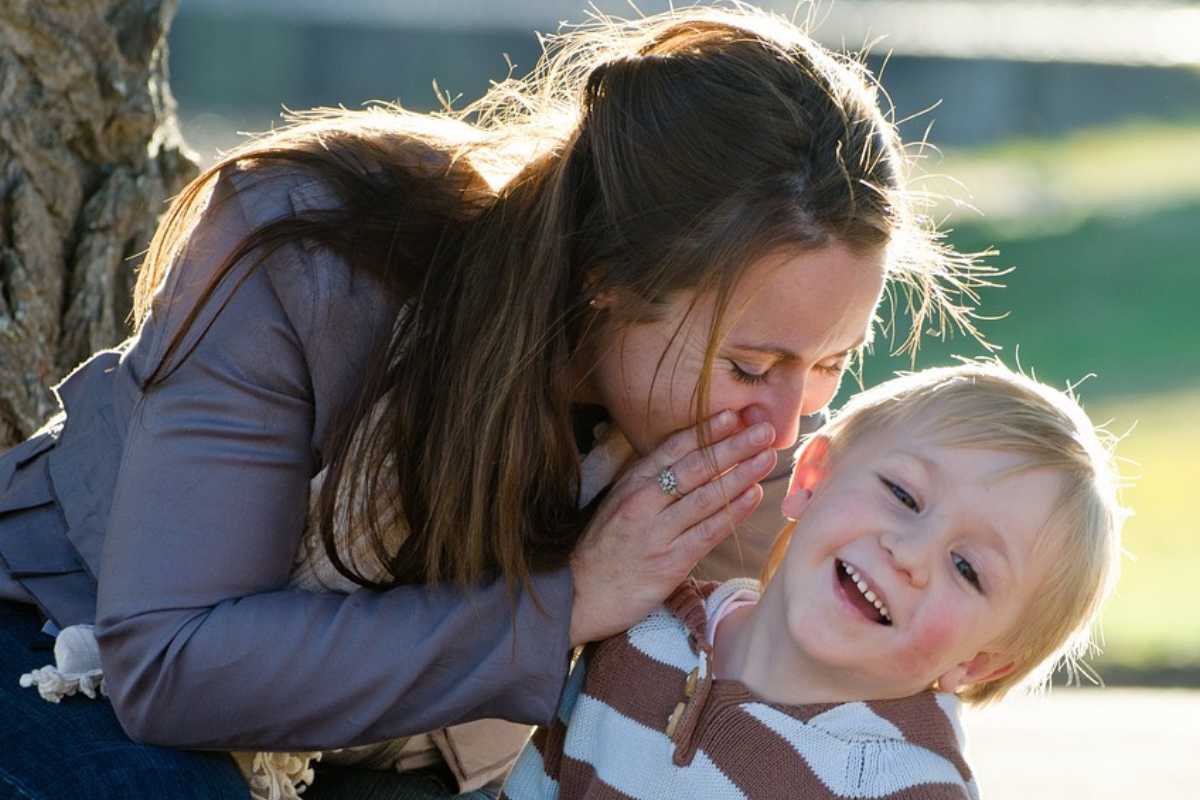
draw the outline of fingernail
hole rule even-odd
[[[747,427],[757,423],[769,421],[767,413],[761,406],[755,405],[751,405],[741,410],[740,418]]]
[[[771,459],[771,450],[761,452],[754,457],[751,462],[753,466],[758,467],[766,466]]]
[[[756,444],[766,444],[770,439],[773,432],[769,423],[759,423],[752,428],[750,434],[750,441]]]
[[[736,414],[729,410],[724,410],[716,417],[716,422],[719,427],[724,428],[731,426],[736,419]]]

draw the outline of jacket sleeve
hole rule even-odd
[[[285,588],[304,525],[309,480],[319,466],[321,440],[348,395],[365,346],[363,330],[378,322],[380,295],[329,253],[293,245],[265,258],[256,270],[239,263],[209,298],[168,377],[145,392],[131,415],[99,576],[97,629],[107,686],[119,719],[132,739],[171,746],[240,749],[324,749],[375,741],[487,716],[538,724],[551,718],[566,674],[572,587],[567,569],[534,577],[535,599],[523,591],[513,599],[502,581],[465,591],[450,587],[405,586],[384,592],[312,593]],[[203,280],[249,230],[291,212],[305,189],[291,180],[232,192],[224,177],[162,289],[131,357],[142,347],[155,357]]]

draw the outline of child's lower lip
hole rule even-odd
[[[856,605],[847,594],[847,591],[842,584],[839,576],[840,566],[839,561],[835,559],[832,572],[833,588],[841,603],[849,613],[858,619],[878,627],[879,623],[874,619],[867,616],[865,612]]]

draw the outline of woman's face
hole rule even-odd
[[[867,341],[886,275],[883,249],[865,254],[853,252],[839,242],[818,249],[773,254],[752,265],[732,297],[727,312],[726,333],[715,354],[706,416],[724,409],[739,411],[756,406],[755,417],[772,422],[776,432],[775,449],[787,449],[797,440],[800,417],[820,410],[834,398],[851,354]],[[657,320],[601,330],[592,351],[597,361],[584,379],[582,399],[602,404],[639,453],[646,454],[672,432],[691,425],[693,396],[703,369],[705,351],[713,318],[713,297],[701,296],[688,316],[694,294],[682,291],[672,298]],[[619,297],[599,299],[602,305],[621,302]]]

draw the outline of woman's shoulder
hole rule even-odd
[[[230,164],[217,175],[214,190],[214,199],[218,201],[235,200],[248,228],[255,229],[279,220],[309,211],[335,209],[342,204],[332,184],[315,171],[291,164],[268,164],[260,162]]]
[[[394,317],[395,311],[386,300],[388,294],[377,278],[364,270],[356,270],[339,252],[299,235],[291,238],[279,251],[262,259],[262,264],[283,307],[301,339],[315,345],[331,337],[340,342],[342,347],[376,335],[380,324]],[[269,166],[232,172],[227,179],[234,191],[249,234],[282,219],[338,209],[342,203],[336,190],[328,179],[309,171],[286,166]]]
[[[274,223],[292,218],[306,211],[336,208],[339,198],[329,183],[308,171],[287,166],[229,166],[215,175],[188,235],[154,295],[131,358],[140,365],[138,374],[170,374],[197,349],[203,339],[226,327],[245,330],[248,313],[260,324],[273,317],[293,331],[315,383],[324,383],[322,372],[340,383],[346,371],[361,366],[370,347],[395,316],[381,287],[369,275],[356,275],[344,259],[328,248],[318,247],[299,236],[286,236],[280,245],[253,249],[233,259],[247,239]]]

